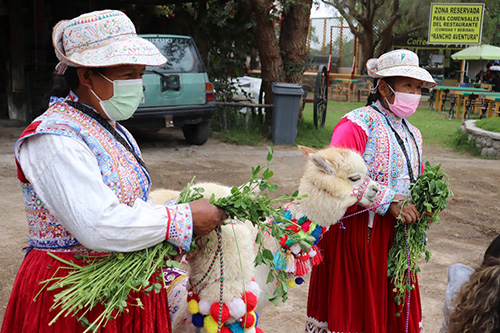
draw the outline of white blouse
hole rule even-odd
[[[18,160],[25,176],[29,181],[37,194],[57,220],[76,237],[81,244],[92,250],[129,252],[152,246],[166,239],[173,244],[188,250],[192,234],[192,215],[188,204],[174,206],[170,209],[160,205],[154,205],[138,198],[132,206],[121,204],[115,194],[103,182],[95,156],[85,144],[75,139],[60,135],[42,134],[25,139],[18,152]],[[177,226],[173,236],[167,229],[171,224]],[[174,221],[178,218],[182,223]],[[185,213],[177,214],[178,210]]]

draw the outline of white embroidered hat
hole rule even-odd
[[[398,49],[384,54],[379,57],[368,60],[366,65],[368,73],[371,77],[380,78],[400,76],[413,78],[422,81],[425,88],[430,88],[435,87],[436,83],[428,71],[420,67],[419,66],[419,60],[417,55],[411,51],[403,49]]]
[[[166,63],[167,59],[162,55],[155,45],[144,39],[137,36],[134,24],[123,12],[115,10],[102,10],[83,14],[71,20],[63,20],[56,24],[53,30],[52,39],[56,55],[60,61],[55,70],[62,75],[67,66],[76,67],[105,67],[128,64],[155,66],[160,66]]]

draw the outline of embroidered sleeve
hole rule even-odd
[[[181,204],[177,205],[165,205],[168,215],[167,233],[166,238],[168,242],[187,251],[190,249],[193,231],[192,214],[189,204]]]
[[[373,207],[379,206],[375,210],[375,214],[376,213],[380,215],[385,215],[393,199],[396,194],[396,192],[390,189],[386,186],[379,183],[378,184],[380,189],[379,190],[373,203],[372,204]],[[383,203],[388,203],[383,205],[377,206]]]

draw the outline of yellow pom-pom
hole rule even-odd
[[[198,313],[199,311],[199,306],[197,301],[193,299],[189,301],[188,305],[187,309],[188,308],[189,313],[194,314]]]
[[[207,333],[217,333],[218,327],[218,325],[217,321],[215,321],[211,315],[207,315],[204,320],[204,327]]]
[[[290,279],[288,282],[288,286],[289,288],[293,288],[296,284],[294,279]]]

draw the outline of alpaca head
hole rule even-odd
[[[359,154],[349,149],[333,147],[317,151],[306,147],[300,146],[299,148],[308,159],[303,176],[300,181],[299,192],[308,196],[301,200],[300,204],[302,212],[317,223],[326,227],[336,222],[344,215],[347,208],[358,202],[364,206],[369,206],[375,198],[378,191],[378,185],[368,177],[366,164]]]

